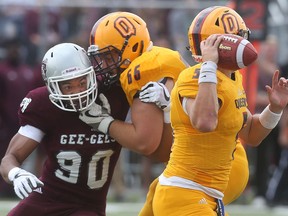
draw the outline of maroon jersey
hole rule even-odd
[[[106,199],[113,172],[121,150],[121,146],[113,139],[107,135],[95,131],[88,125],[79,120],[79,113],[63,111],[50,102],[47,87],[41,87],[30,92],[22,102],[19,112],[20,125],[23,126],[29,124],[43,131],[45,135],[41,143],[47,155],[40,179],[45,184],[41,189],[43,194],[34,192],[27,198],[22,201],[23,205],[31,206],[30,215],[39,215],[43,213],[43,207],[39,201],[40,197],[45,197],[44,202],[48,199],[52,200],[51,205],[67,206],[65,212],[58,211],[57,215],[70,215],[74,208],[82,209],[93,209],[96,215],[105,215]],[[104,93],[111,106],[111,113],[114,118],[124,121],[129,107],[125,95],[120,87],[115,86]],[[38,202],[40,209],[38,213],[35,212],[35,202]],[[45,215],[52,213],[48,210]]]

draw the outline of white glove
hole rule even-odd
[[[108,134],[110,124],[114,121],[114,117],[110,116],[111,110],[110,105],[106,97],[102,94],[100,94],[99,97],[102,104],[102,106],[98,104],[94,103],[89,107],[81,112],[79,116],[79,119],[89,125],[96,130],[105,134]]]
[[[148,102],[155,103],[158,107],[164,111],[164,122],[166,123],[170,123],[170,94],[168,90],[164,84],[157,82],[149,82],[144,86],[142,87],[140,92],[139,95],[139,99],[143,102]]]
[[[13,182],[14,188],[14,190],[17,196],[21,199],[23,199],[29,196],[30,193],[32,193],[32,191],[45,185],[44,184],[44,183],[37,178],[36,176],[29,172],[28,172],[25,170],[18,167],[15,167],[11,169],[8,174],[8,177],[11,182]]]
[[[170,94],[167,88],[164,84],[156,82],[149,82],[144,86],[142,87],[140,92],[139,95],[139,99],[143,102],[149,102],[154,103],[161,109],[165,112],[169,112],[170,110]]]

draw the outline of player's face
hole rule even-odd
[[[114,50],[110,50],[107,52],[102,52],[99,56],[101,62],[101,66],[103,70],[105,70],[109,71],[110,76],[117,75],[118,70],[117,70],[119,59],[119,52],[117,50],[113,49]]]
[[[104,48],[94,51],[95,48],[91,45],[88,49],[89,57],[95,71],[98,83],[100,86],[109,87],[114,83],[118,81],[121,70],[120,68],[121,64],[121,53],[119,50],[112,46],[108,46]]]
[[[88,83],[87,81],[87,77],[86,75],[81,77],[69,80],[63,81],[59,83],[59,88],[63,95],[68,95],[72,97],[74,96],[72,95],[78,94],[87,90],[88,86],[87,88]],[[78,110],[81,107],[80,104],[85,104],[87,100],[87,98],[85,97],[81,97],[80,99],[77,97],[73,99],[71,98],[70,100],[66,101],[66,106],[69,107],[74,105],[74,108],[75,106]]]
[[[87,90],[87,76],[83,76],[81,77],[65,81],[59,83],[60,91],[61,89],[62,94],[66,95],[70,94],[74,94],[82,92],[86,90]]]

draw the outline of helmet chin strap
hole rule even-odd
[[[128,44],[128,39],[129,41],[130,36],[126,36],[125,40],[122,47],[120,51],[121,58],[122,60],[122,54],[123,54],[125,49]],[[126,66],[130,65],[131,61],[128,59],[126,59],[123,61],[122,62],[119,66],[120,68],[121,65],[125,65]]]
[[[125,40],[122,47],[120,51],[120,52],[122,56],[122,52],[123,53],[125,49],[128,44],[128,39],[129,41],[130,36],[127,36],[125,39]]]

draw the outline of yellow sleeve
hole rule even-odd
[[[128,101],[131,106],[133,99],[137,93],[144,85],[150,81],[158,81],[163,78],[167,77],[171,78],[176,82],[177,79],[181,71],[185,69],[187,66],[182,60],[180,54],[177,52],[166,48],[158,47],[154,47],[151,51],[143,53],[140,57],[136,58],[122,74],[121,73],[120,79],[121,85],[127,97]]]

